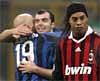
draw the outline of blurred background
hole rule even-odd
[[[81,2],[85,4],[88,10],[89,16],[89,22],[92,27],[97,31],[100,32],[100,9],[99,11],[100,7],[100,0],[0,0],[0,32],[4,30],[12,27],[12,22],[15,16],[22,13],[29,13],[33,15],[34,15],[34,14],[37,10],[42,8],[43,9],[47,9],[54,13],[55,15],[56,25],[59,26],[62,22],[62,21],[64,14],[64,10],[66,6],[73,2]],[[11,43],[0,43],[0,80],[5,81],[5,80],[9,81],[13,81],[15,80],[14,76],[16,75],[14,75],[15,69],[15,64],[12,45]]]

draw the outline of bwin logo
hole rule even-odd
[[[81,67],[68,67],[68,65],[66,65],[65,71],[65,75],[71,75],[84,74],[91,74],[91,72],[92,68],[88,66],[84,66],[84,62],[83,64],[82,62]]]

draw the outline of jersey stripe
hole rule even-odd
[[[70,67],[74,67],[75,65],[75,44],[73,40],[72,42],[71,46],[72,44],[71,53],[71,63]],[[75,80],[75,75],[71,75],[71,80]]]
[[[96,68],[94,64],[93,66],[94,62],[93,64],[94,60],[91,64],[88,64],[88,66],[92,67],[92,72],[88,77],[88,81],[94,81],[94,78],[96,81],[95,75],[94,77],[92,76],[96,74],[95,73]],[[93,34],[90,35],[91,39],[90,37],[90,43],[91,43],[89,48],[90,48],[89,52],[91,53],[91,50],[95,49],[94,48],[94,39],[95,39]],[[96,63],[95,62],[95,64],[96,64]],[[95,68],[94,69],[94,67],[95,67]]]
[[[75,59],[78,59],[76,60],[75,61],[75,66],[73,67],[77,66],[76,67],[81,66],[79,65],[80,61],[80,52],[75,52]],[[75,81],[78,81],[79,79],[79,74],[77,75],[75,75]],[[78,46],[80,49],[80,44],[79,43],[75,45],[75,49],[74,52],[77,48]]]
[[[65,63],[65,52],[66,52],[66,50],[65,47],[63,47],[65,43],[64,41],[66,39],[62,40],[61,44],[60,44],[61,45],[61,48],[63,50],[64,49],[64,51],[61,51],[62,52],[62,56],[61,57],[62,57],[62,73],[65,74],[64,68],[65,69],[65,65],[67,64]],[[63,75],[64,76],[64,75]],[[65,78],[65,77],[64,78]]]
[[[67,59],[67,64],[70,65],[71,65],[71,52],[72,44],[72,40],[68,40],[70,41],[67,41],[67,46],[68,44],[67,49],[67,55],[66,53]],[[70,76],[66,76],[68,77],[68,81],[71,81],[71,77]]]
[[[83,42],[85,42],[84,51],[84,55],[83,62],[85,65],[86,66],[87,66],[88,58],[89,54],[88,56],[89,52],[90,42],[89,44],[90,37],[86,37],[88,38]],[[88,75],[83,75],[83,80],[88,81]]]
[[[85,42],[83,41],[80,46],[81,50],[80,55],[80,61],[79,66],[80,64],[80,67],[83,62],[84,52]],[[80,75],[79,76],[79,81],[83,81],[84,79],[83,78],[83,74],[82,74]]]

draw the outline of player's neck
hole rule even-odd
[[[78,40],[84,37],[85,33],[76,33],[78,34],[74,33],[73,35],[73,39],[74,37],[77,41]]]

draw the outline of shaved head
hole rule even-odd
[[[25,14],[21,14],[17,16],[16,16],[13,22],[14,27],[17,27],[18,25],[25,24],[31,26],[29,27],[33,27],[33,16],[27,13],[23,13]]]
[[[33,16],[27,13],[20,14],[15,17],[14,21],[13,21],[13,25],[14,27],[22,27],[23,28],[22,26],[24,25],[24,29],[27,29],[28,28],[29,30],[32,30],[33,32],[35,31],[34,24],[33,24]],[[13,35],[13,37],[18,38],[20,37],[20,35]],[[22,26],[21,25],[22,25]]]

